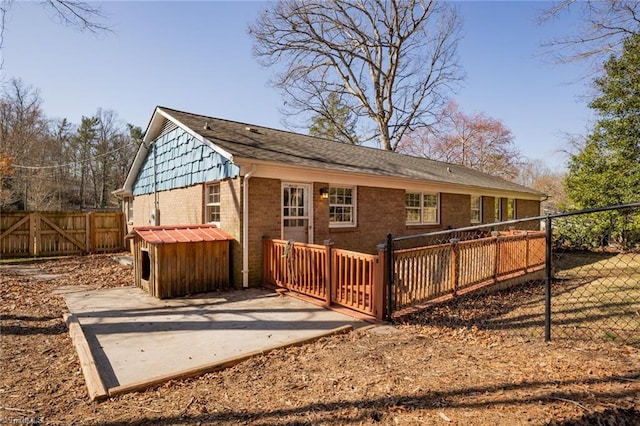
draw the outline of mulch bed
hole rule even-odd
[[[124,395],[99,403],[89,401],[79,363],[61,315],[67,310],[62,297],[52,291],[60,286],[85,285],[100,288],[133,285],[132,269],[114,262],[111,255],[62,258],[25,265],[0,265],[1,338],[0,423],[93,424],[107,425],[130,424],[239,424],[262,425],[370,424],[393,425],[434,424],[473,425],[633,425],[640,424],[640,348],[629,346],[588,342],[545,343],[541,338],[529,338],[473,323],[479,312],[464,312],[461,305],[455,315],[468,320],[450,323],[429,315],[421,314],[392,327],[376,328],[323,339],[308,345],[280,350],[253,358],[230,369],[187,380],[169,382],[144,392]],[[488,307],[496,315],[506,314],[499,309]]]

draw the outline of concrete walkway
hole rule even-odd
[[[152,297],[136,287],[129,287],[95,290],[75,286],[60,289],[71,313],[67,320],[80,358],[92,399],[144,388],[175,377],[188,377],[228,366],[259,353],[367,325],[369,323],[296,299],[265,290],[255,289],[225,293],[211,293],[188,298],[162,300]]]

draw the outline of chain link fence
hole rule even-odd
[[[395,321],[418,323],[446,327],[467,327],[513,334],[525,339],[608,341],[640,346],[640,203],[578,212],[565,213],[392,239],[392,263],[389,310]]]

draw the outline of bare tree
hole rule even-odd
[[[108,26],[101,22],[106,16],[100,7],[94,3],[82,1],[70,0],[46,0],[41,2],[42,5],[52,11],[55,18],[63,25],[77,28],[83,31],[89,31],[95,33],[109,30]]]
[[[554,171],[541,160],[536,159],[532,160],[527,160],[523,161],[519,168],[519,173],[516,179],[516,183],[535,189],[544,193],[548,196],[541,204],[542,211],[545,213],[554,213],[566,209],[567,205],[567,197],[564,183],[566,176],[565,171]]]
[[[285,69],[274,76],[273,84],[282,90],[286,98],[286,107],[283,112],[289,116],[307,114],[326,117],[330,116],[328,96],[333,92],[359,121],[364,140],[377,139],[383,149],[393,151],[406,132],[412,129],[433,125],[435,114],[445,102],[447,92],[456,87],[464,76],[457,60],[457,45],[460,35],[460,20],[449,3],[432,0],[337,0],[329,2],[317,0],[282,0],[269,5],[248,31],[254,40],[254,54],[264,66],[283,64]]]
[[[37,90],[17,79],[12,79],[0,95],[0,150],[6,158],[11,159],[13,172],[10,177],[3,179],[3,183],[6,197],[16,203],[13,207],[24,209],[28,208],[30,193],[35,178],[32,171],[43,158],[48,136],[48,123],[41,106],[42,101]]]
[[[91,170],[95,191],[95,203],[97,207],[103,208],[112,205],[114,200],[111,196],[111,191],[115,190],[125,180],[128,167],[132,161],[139,143],[136,137],[142,138],[142,130],[131,125],[125,125],[115,111],[99,108],[95,116],[97,120],[97,139],[95,148],[94,157],[90,163]]]
[[[405,153],[461,165],[493,175],[513,180],[517,175],[517,171],[521,156],[520,151],[515,147],[513,134],[503,123],[482,113],[468,115],[461,111],[455,102],[450,102],[443,111],[437,127],[429,129],[420,129],[407,135],[400,143],[398,150]]]
[[[43,0],[39,3],[45,8],[52,12],[52,17],[57,20],[62,24],[66,26],[78,28],[82,31],[87,31],[95,33],[109,31],[109,27],[103,22],[106,18],[100,6],[89,2],[73,0]],[[0,0],[0,50],[3,46],[4,38],[4,33],[7,15],[14,3],[14,0]],[[2,62],[0,59],[0,70],[2,67]]]
[[[555,62],[566,63],[586,60],[598,65],[603,62],[611,55],[621,53],[623,40],[627,37],[640,31],[640,2],[633,0],[564,0],[556,2],[543,13],[540,19],[541,24],[556,19],[561,19],[563,14],[578,13],[578,26],[570,31],[567,35],[552,39],[542,44],[546,52]]]

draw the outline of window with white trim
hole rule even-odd
[[[419,193],[407,192],[405,195],[406,221],[407,224],[435,224],[439,223],[439,194],[435,193]]]
[[[356,226],[356,187],[330,187],[329,192],[329,223],[331,227],[352,226]]]
[[[205,219],[207,223],[213,223],[219,225],[220,223],[220,183],[214,183],[206,185],[205,214],[206,215]]]
[[[134,210],[133,199],[134,198],[131,197],[127,198],[127,220],[132,223],[134,218]]]
[[[475,196],[471,195],[471,223],[474,224],[481,223],[482,219],[482,196]]]
[[[512,220],[516,218],[516,200],[511,198],[510,198],[508,199],[507,200],[507,220]]]
[[[494,200],[494,222],[498,222],[502,221],[502,204],[501,200],[503,200],[499,197],[495,197]]]

